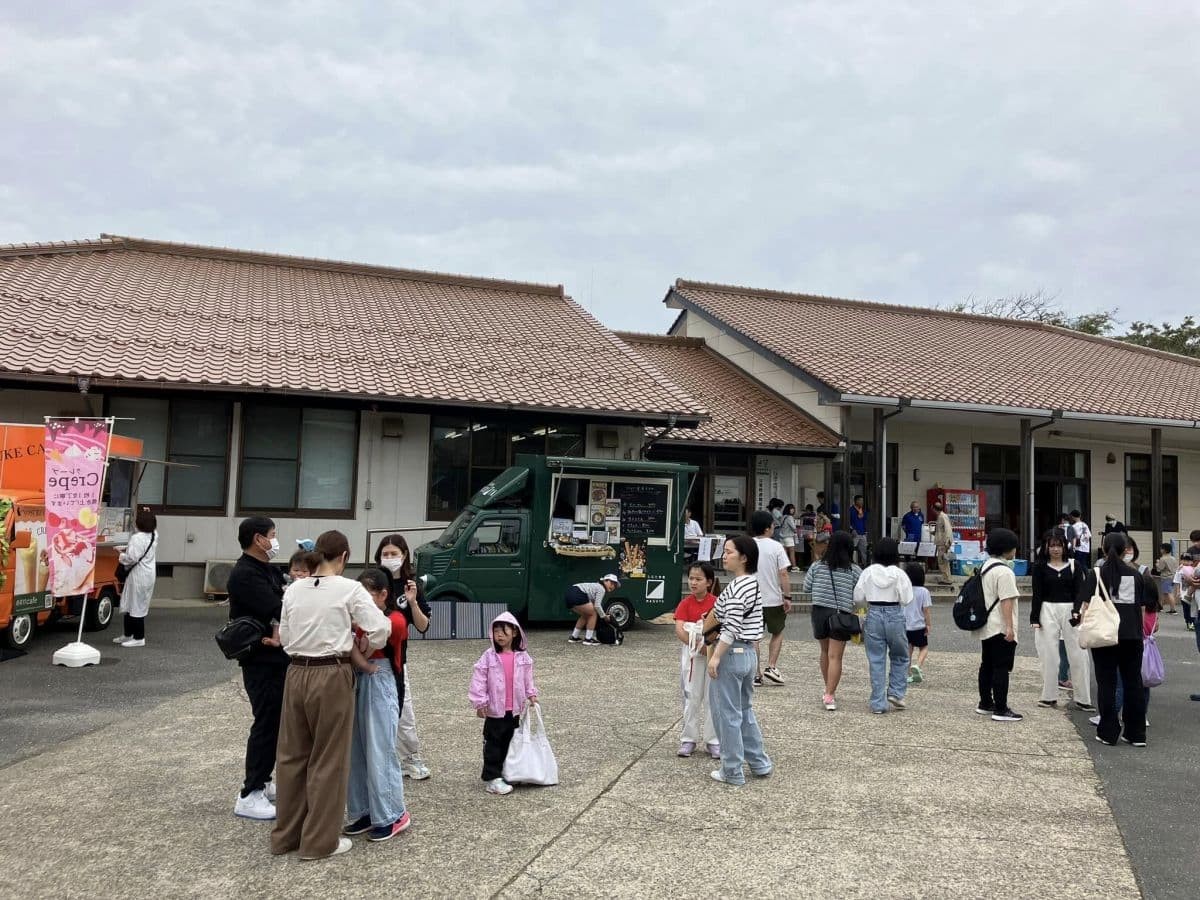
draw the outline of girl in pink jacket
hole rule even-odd
[[[491,630],[493,646],[484,652],[474,667],[468,697],[478,716],[484,719],[483,734],[484,741],[482,779],[486,782],[486,792],[499,795],[509,794],[514,788],[503,779],[503,765],[520,716],[527,701],[537,704],[538,694],[533,678],[533,660],[526,650],[527,642],[524,633],[515,617],[505,611],[493,620]]]

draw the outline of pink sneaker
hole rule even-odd
[[[696,743],[689,741],[683,741],[680,745],[677,756],[684,758],[690,757],[696,748]]]
[[[835,711],[837,708],[835,698],[832,694],[825,694],[823,697],[823,702],[824,708],[828,711]]]
[[[707,744],[706,748],[711,758],[717,760],[721,759],[720,752],[720,745],[716,741],[711,743]]]

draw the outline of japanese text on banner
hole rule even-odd
[[[111,420],[80,419],[47,419],[45,439],[45,495],[48,557],[51,587],[54,595],[61,596],[85,593],[93,588],[96,554],[98,515],[111,429]]]

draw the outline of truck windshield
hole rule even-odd
[[[454,545],[477,515],[476,510],[468,509],[460,513],[446,529],[439,538],[434,541],[435,545],[444,548],[448,548]]]

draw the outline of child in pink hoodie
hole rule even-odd
[[[503,767],[513,735],[526,702],[537,703],[538,693],[533,678],[533,660],[526,650],[527,642],[523,631],[513,615],[504,611],[491,624],[492,647],[486,650],[475,665],[467,697],[479,716],[484,719],[483,735],[484,741],[482,778],[486,783],[487,792],[499,795],[509,794],[514,788],[503,779]]]

